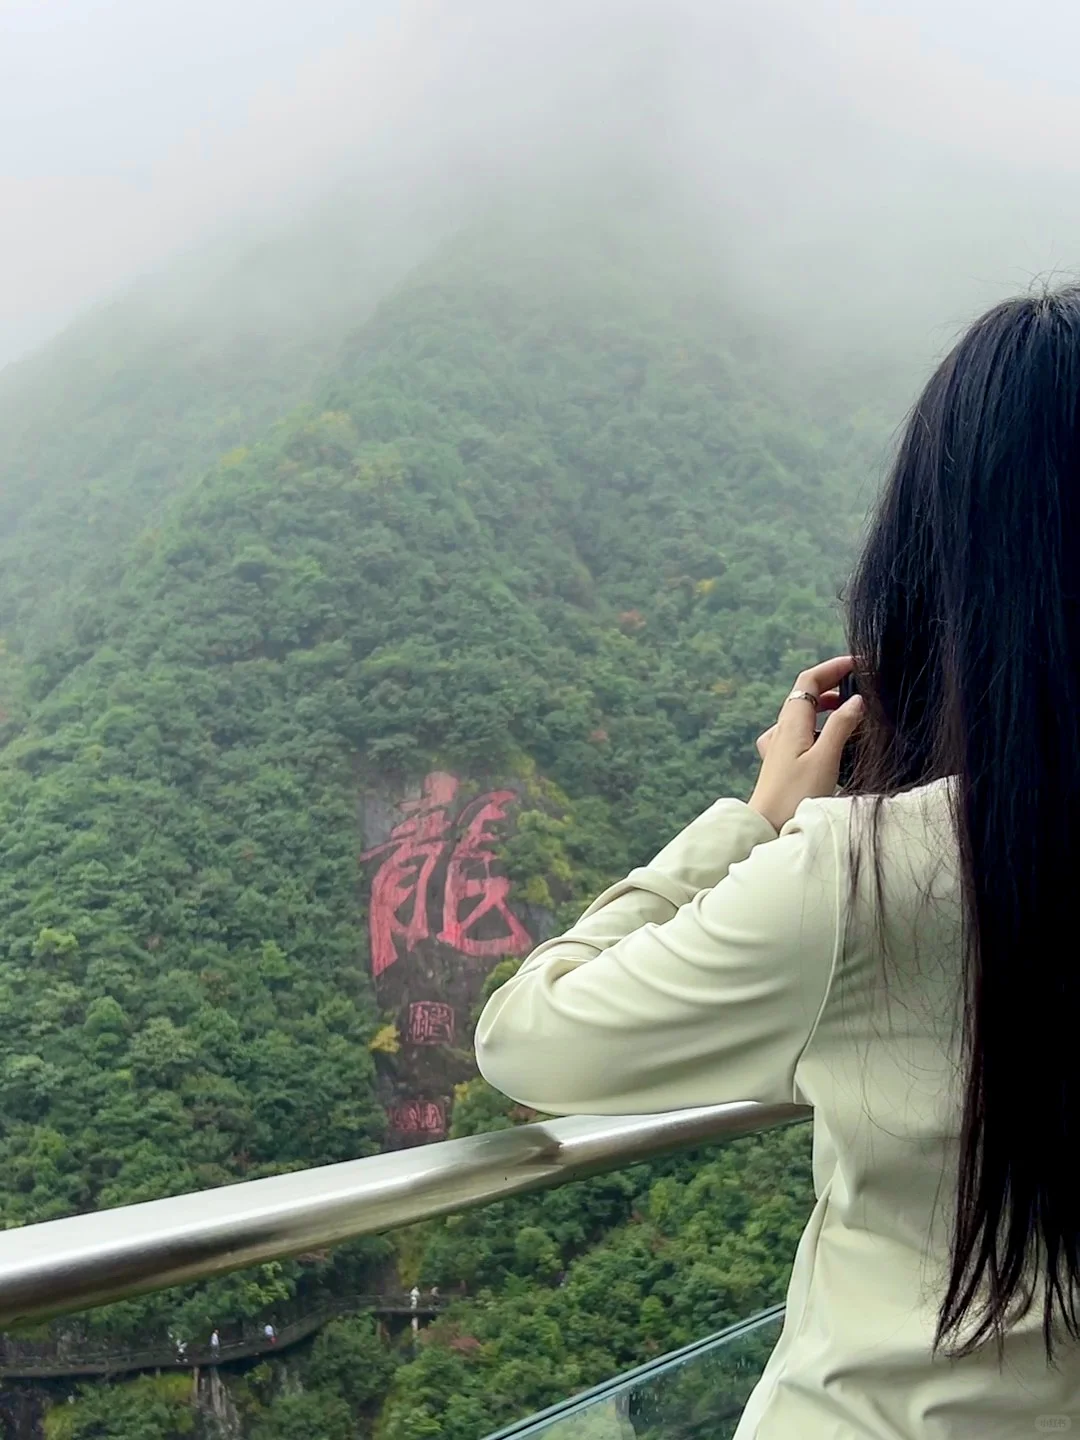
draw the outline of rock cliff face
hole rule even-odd
[[[203,1432],[202,1440],[242,1440],[243,1428],[239,1414],[220,1371],[214,1366],[195,1373],[193,1380],[197,1418]]]
[[[520,785],[495,778],[466,782],[446,771],[432,771],[418,780],[381,782],[361,798],[361,885],[368,916],[371,972],[379,1003],[393,1019],[394,1031],[379,1055],[380,1096],[389,1116],[388,1146],[401,1147],[436,1140],[446,1135],[454,1086],[476,1075],[471,1043],[472,1020],[487,974],[501,959],[524,956],[551,928],[547,912],[518,900],[496,860],[498,845],[512,830],[520,800]]]
[[[40,1440],[44,1433],[43,1425],[46,1397],[42,1391],[28,1386],[12,1387],[0,1390],[0,1435],[5,1440]]]

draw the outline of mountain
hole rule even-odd
[[[170,502],[229,450],[255,440],[291,409],[310,399],[345,337],[430,248],[447,223],[445,215],[408,197],[357,185],[343,186],[315,210],[264,234],[226,240],[159,276],[149,276],[82,318],[50,346],[0,371],[0,631],[25,654],[68,637],[85,592],[116,583],[129,542],[157,522]]]
[[[472,1075],[468,1030],[484,993],[542,931],[561,922],[720,793],[746,792],[756,736],[799,667],[838,644],[837,595],[881,433],[872,395],[833,387],[766,335],[678,233],[528,220],[467,228],[415,262],[366,268],[329,325],[241,331],[226,277],[202,292],[201,321],[140,293],[3,378],[0,702],[7,711],[0,775],[0,1198],[7,1225],[363,1155],[383,1147],[522,1119]],[[409,1233],[94,1312],[72,1330],[127,1344],[155,1329],[195,1335],[396,1280],[466,1290],[413,1357],[362,1317],[329,1325],[283,1376],[279,1361],[230,1378],[237,1432],[256,1440],[367,1435],[464,1439],[779,1297],[810,1187],[805,1136],[781,1135],[700,1160],[667,1162]],[[85,1388],[44,1420],[50,1440],[163,1440],[192,1432],[191,1394],[167,1380]],[[399,892],[420,816],[433,862],[409,912]]]

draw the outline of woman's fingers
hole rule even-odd
[[[857,695],[840,705],[837,685],[853,668],[851,657],[836,657],[803,672],[781,708],[777,723],[758,738],[757,747],[763,761],[755,789],[748,803],[770,822],[777,831],[792,817],[803,799],[835,793],[842,750],[863,717],[863,701]],[[820,733],[814,736],[819,711],[827,712]]]
[[[799,674],[794,689],[816,697],[816,705],[809,699],[788,697],[782,704],[778,720],[758,737],[755,743],[758,755],[764,760],[768,747],[779,732],[791,743],[796,753],[804,752],[824,728],[818,729],[817,716],[838,710],[841,703],[837,683],[852,669],[851,657],[836,657]],[[833,676],[838,677],[830,688],[823,688]]]
[[[863,718],[864,704],[862,697],[856,694],[834,710],[820,731],[816,744],[820,752],[821,759],[838,768],[844,748]]]
[[[800,673],[791,692],[782,704],[777,723],[779,732],[792,740],[800,750],[804,750],[814,741],[817,710],[830,707],[824,700],[825,695],[835,690],[841,680],[852,670],[854,662],[850,656],[840,656],[821,663]]]
[[[808,669],[800,674],[795,683],[795,688],[810,690],[814,693],[821,694],[828,690],[835,689],[843,678],[852,672],[854,665],[854,658],[848,655],[834,657]]]

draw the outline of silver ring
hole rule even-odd
[[[804,689],[793,689],[785,699],[785,703],[794,700],[804,700],[810,702],[816,712],[819,707],[819,697],[811,692]]]

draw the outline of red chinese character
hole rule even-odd
[[[444,1107],[441,1102],[433,1101],[412,1100],[389,1107],[388,1114],[390,1127],[395,1133],[407,1134],[444,1135],[446,1127]]]
[[[429,938],[428,909],[428,889],[431,877],[445,844],[444,837],[450,825],[449,810],[459,785],[455,777],[444,772],[432,772],[423,781],[423,794],[420,800],[402,802],[401,809],[411,817],[392,829],[390,841],[361,855],[362,862],[386,851],[391,851],[373,879],[370,907],[371,959],[375,978],[398,959],[397,938],[401,937],[406,951],[411,951],[419,940]],[[400,913],[411,897],[412,904],[403,923]]]
[[[432,1101],[422,1103],[420,1117],[420,1131],[427,1134],[438,1135],[443,1135],[446,1129],[444,1110],[441,1103]]]
[[[429,892],[434,872],[448,845],[450,810],[458,789],[458,779],[445,772],[433,772],[424,779],[422,797],[400,806],[410,818],[393,828],[389,841],[360,855],[362,862],[389,851],[373,880],[370,907],[372,971],[376,978],[399,958],[398,940],[406,953],[429,936]],[[490,957],[524,954],[533,942],[508,905],[510,880],[491,873],[493,836],[486,827],[505,818],[505,809],[516,797],[512,790],[488,792],[465,809],[465,830],[449,858],[444,888],[442,926],[437,939],[469,957]],[[479,922],[491,914],[499,918],[503,934],[481,939],[474,933]]]
[[[419,1131],[420,1125],[420,1108],[416,1101],[389,1107],[388,1114],[391,1129],[401,1133],[415,1133]]]
[[[453,1044],[455,1029],[454,1009],[448,1004],[431,1001],[419,1001],[409,1006],[407,1037],[410,1043],[418,1045],[447,1043]]]
[[[490,848],[494,838],[487,830],[488,825],[505,818],[505,808],[517,797],[512,790],[491,792],[474,802],[466,828],[450,859],[444,893],[443,926],[438,938],[467,956],[492,957],[523,954],[533,947],[530,937],[507,904],[511,882],[505,877],[493,875],[490,867],[496,856]],[[490,914],[498,915],[505,932],[493,938],[479,939],[472,933],[480,920]]]

